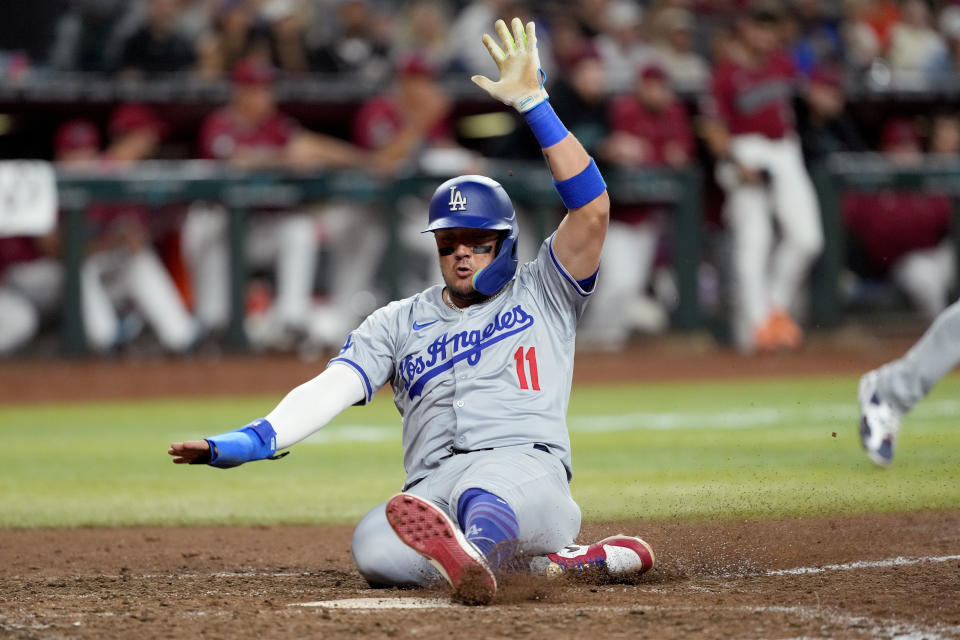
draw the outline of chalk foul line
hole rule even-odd
[[[960,555],[946,555],[940,556],[907,558],[902,556],[874,561],[859,561],[847,563],[826,565],[818,567],[802,567],[789,569],[769,570],[763,574],[767,576],[796,575],[816,574],[834,571],[844,571],[864,569],[902,567],[930,563],[939,563],[960,560]]]

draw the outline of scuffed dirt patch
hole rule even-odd
[[[349,550],[350,527],[158,528],[0,531],[0,636],[16,638],[316,637],[377,638],[420,637],[523,638],[647,637],[652,638],[830,638],[960,638],[960,559],[941,560],[960,553],[960,511],[949,511],[735,523],[649,523],[623,522],[587,525],[580,538],[583,543],[618,531],[643,536],[657,551],[658,566],[646,575],[626,581],[570,576],[550,581],[524,577],[506,578],[493,606],[432,609],[343,609],[291,606],[296,603],[353,598],[449,598],[443,589],[370,590],[353,568]],[[799,574],[770,573],[781,569],[841,566]],[[882,562],[900,556],[917,562],[888,567]]]

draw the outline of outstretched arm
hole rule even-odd
[[[243,428],[206,439],[171,444],[168,451],[176,464],[208,464],[225,468],[256,460],[272,457],[277,451],[300,441],[321,428],[346,408],[366,398],[363,383],[356,373],[348,367],[334,364],[316,377],[292,390],[266,418],[258,419]]]
[[[605,184],[594,162],[573,134],[567,131],[554,112],[542,84],[543,76],[539,61],[534,22],[529,22],[525,27],[517,17],[511,23],[512,33],[501,19],[494,25],[503,47],[502,49],[490,35],[484,34],[483,41],[500,71],[501,79],[495,82],[483,76],[473,76],[472,80],[492,96],[513,107],[522,113],[539,141],[561,198],[569,210],[560,225],[553,240],[554,254],[572,276],[579,280],[591,277],[597,270],[608,223],[610,203]]]

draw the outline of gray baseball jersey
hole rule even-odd
[[[553,236],[544,241],[535,260],[519,267],[516,277],[491,299],[458,311],[446,305],[442,299],[443,285],[434,286],[421,293],[378,309],[350,334],[338,357],[333,358],[328,366],[338,364],[353,367],[365,382],[367,401],[388,381],[392,384],[395,403],[402,417],[404,458],[408,486],[426,476],[455,450],[476,450],[525,444],[544,444],[560,458],[571,476],[570,447],[566,421],[573,367],[576,325],[590,295],[562,266],[552,251]]]

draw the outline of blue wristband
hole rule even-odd
[[[239,429],[205,439],[210,445],[211,458],[208,464],[220,468],[228,468],[237,466],[246,462],[269,458],[276,452],[276,433],[272,425],[266,419],[260,418]]]
[[[584,206],[602,194],[606,189],[606,185],[593,158],[591,158],[590,163],[582,172],[568,179],[561,181],[554,181],[554,185],[566,207],[571,210]]]
[[[565,138],[569,133],[554,111],[548,100],[545,100],[523,114],[526,121],[540,144],[541,148],[551,147]]]

